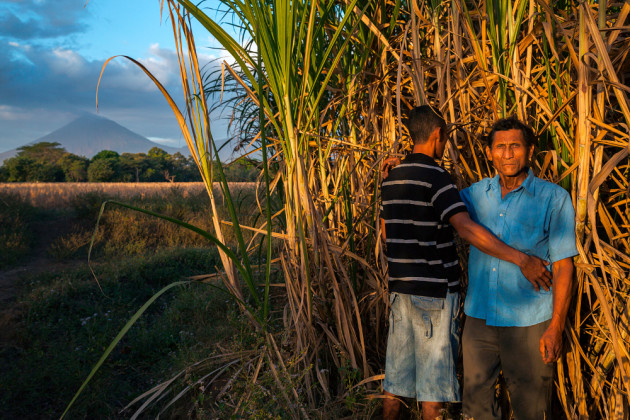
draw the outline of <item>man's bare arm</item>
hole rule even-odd
[[[553,263],[553,312],[551,322],[549,326],[540,339],[540,350],[544,363],[550,363],[554,362],[559,358],[562,347],[562,336],[569,306],[570,305],[574,266],[572,258],[566,258]]]
[[[523,274],[532,284],[537,292],[541,287],[546,290],[550,289],[552,275],[545,267],[548,263],[534,256],[530,256],[507,245],[482,226],[474,222],[469,216],[468,212],[461,212],[452,216],[449,221],[463,239],[470,243],[483,252],[489,255],[509,262],[518,266]]]

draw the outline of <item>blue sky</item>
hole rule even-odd
[[[15,148],[32,141],[66,124],[85,112],[96,113],[95,98],[98,77],[104,62],[113,55],[128,55],[140,61],[152,71],[176,99],[181,98],[181,88],[171,27],[166,15],[160,20],[160,0],[90,0],[86,5],[85,0],[0,0],[0,152]],[[185,145],[171,110],[158,90],[139,68],[123,58],[117,58],[106,67],[99,93],[99,107],[98,114],[111,119],[139,134],[166,145],[177,147]],[[199,26],[193,28],[201,61],[209,62],[223,54],[215,48],[219,45]],[[218,122],[212,128],[215,139],[225,139],[227,135],[225,122]],[[218,0],[208,0],[202,6],[212,9],[218,6]],[[216,17],[215,12],[208,10],[209,17]]]

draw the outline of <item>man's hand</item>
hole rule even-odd
[[[554,362],[559,358],[562,347],[562,330],[553,326],[551,324],[543,334],[540,340],[540,352],[544,362],[546,364]]]
[[[522,273],[533,286],[536,291],[540,291],[540,287],[549,292],[551,284],[552,273],[545,268],[550,263],[537,257],[524,254],[522,261],[518,264]]]
[[[571,297],[572,280],[573,272],[573,259],[570,257],[554,262],[553,266],[554,276],[553,301],[553,309],[552,318],[548,328],[543,334],[540,340],[540,352],[545,363],[551,363],[555,361],[559,358],[562,348],[562,335]]]
[[[400,158],[396,157],[387,157],[383,162],[381,168],[382,178],[385,179],[389,176],[389,171],[399,164],[400,164],[401,160]]]
[[[483,227],[471,220],[468,212],[460,212],[450,217],[449,222],[456,230],[461,237],[483,252],[492,256],[517,265],[523,274],[532,284],[537,292],[541,286],[548,291],[551,285],[552,274],[545,267],[548,263],[534,256],[530,256],[505,244]]]

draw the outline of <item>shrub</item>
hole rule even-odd
[[[4,193],[0,195],[0,256],[0,269],[13,264],[31,251],[33,244],[32,222],[36,219],[36,209],[27,203],[16,194],[8,194]]]

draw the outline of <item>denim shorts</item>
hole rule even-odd
[[[389,332],[386,357],[385,378],[383,385],[384,390],[398,396],[431,402],[461,401],[460,390],[456,372],[456,362],[460,345],[459,316],[460,308],[458,292],[448,293],[446,298],[434,298],[393,292],[390,296],[390,305]]]

